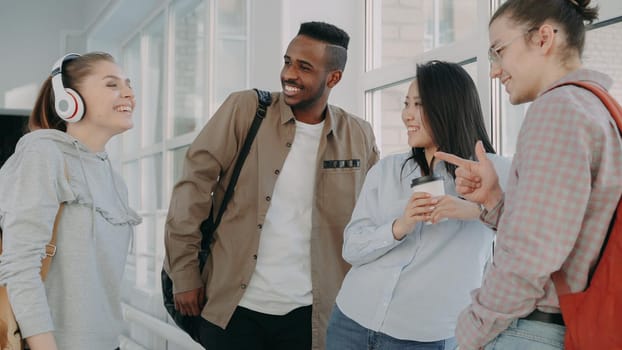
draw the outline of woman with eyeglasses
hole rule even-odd
[[[617,128],[607,109],[593,93],[575,85],[556,86],[564,82],[585,81],[607,90],[612,84],[612,79],[602,73],[582,68],[581,57],[585,40],[585,24],[597,19],[597,8],[589,6],[591,0],[508,0],[496,11],[489,23],[491,77],[499,79],[508,93],[512,104],[531,103],[520,130],[506,193],[500,188],[495,173],[480,146],[477,152],[479,162],[466,161],[439,152],[436,156],[460,166],[456,172],[457,191],[463,196],[485,206],[482,218],[497,229],[494,262],[484,279],[483,285],[472,293],[472,304],[460,314],[456,335],[461,350],[472,349],[564,349],[565,328],[551,274],[562,269],[572,292],[585,290],[590,271],[596,262],[613,214],[622,193],[622,142]]]
[[[385,157],[369,171],[350,221],[344,232],[343,258],[352,265],[342,284],[327,330],[327,350],[348,350],[369,349],[454,350],[454,332],[458,313],[469,303],[469,291],[480,285],[485,265],[491,254],[493,232],[478,220],[481,207],[457,196],[454,187],[454,166],[434,158],[434,152],[441,150],[471,157],[476,140],[483,140],[486,150],[502,175],[509,171],[509,161],[496,155],[487,135],[476,86],[467,72],[459,64],[437,61],[417,65],[416,78],[411,84],[405,97],[402,119],[411,151]],[[435,174],[443,178],[445,195],[433,196],[428,193],[411,189],[411,180]]]

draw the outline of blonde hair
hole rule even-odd
[[[29,131],[40,129],[56,129],[62,131],[66,131],[66,122],[57,115],[54,105],[54,95],[50,76],[43,83],[28,122]],[[94,65],[101,61],[115,62],[113,57],[109,54],[104,52],[90,52],[64,63],[62,77],[63,84],[66,88],[70,88],[79,93],[79,87],[85,77],[93,73]]]
[[[567,49],[574,49],[582,56],[585,42],[586,23],[590,24],[598,18],[598,6],[590,6],[591,0],[508,0],[499,7],[491,18],[489,24],[490,25],[499,17],[506,16],[517,24],[526,24],[527,28],[536,28],[542,25],[546,20],[551,20],[559,24],[566,34],[566,45]],[[570,55],[566,52],[566,56]]]

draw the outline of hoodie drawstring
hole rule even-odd
[[[81,169],[84,177],[86,186],[91,196],[92,202],[92,226],[91,231],[93,240],[96,241],[96,236],[95,232],[96,224],[96,203],[94,193],[91,189],[86,171],[84,167],[83,160],[81,153],[82,153],[78,145],[79,141],[75,140],[72,142],[77,152],[80,164]]]

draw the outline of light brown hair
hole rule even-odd
[[[51,75],[43,83],[40,89],[33,109],[29,118],[28,127],[30,131],[41,129],[55,129],[66,132],[66,122],[58,116],[55,110],[54,103],[54,93],[52,88]],[[79,93],[80,85],[86,76],[92,74],[94,66],[97,62],[104,61],[115,62],[113,57],[109,54],[104,52],[91,52],[65,62],[62,68],[62,80],[64,88],[70,88]],[[89,107],[85,105],[85,110]]]
[[[493,23],[499,17],[505,16],[519,24],[526,24],[530,29],[540,27],[545,21],[550,20],[560,25],[566,36],[566,50],[576,50],[581,57],[585,42],[585,34],[586,30],[585,23],[591,24],[598,16],[598,6],[589,7],[591,0],[508,0],[499,7],[490,20],[489,25]]]

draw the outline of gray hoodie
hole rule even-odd
[[[55,130],[39,130],[27,134],[20,139],[15,153],[0,170],[0,225],[3,231],[3,252],[0,258],[0,284],[5,284],[17,320],[25,337],[53,330],[59,349],[68,350],[76,349],[111,350],[119,345],[118,337],[121,331],[120,290],[128,246],[134,225],[140,224],[141,218],[128,206],[126,185],[120,176],[113,171],[106,152],[94,153],[68,134]],[[39,274],[45,247],[51,237],[53,222],[61,201],[66,203],[59,223],[56,254],[45,282],[41,281]]]

